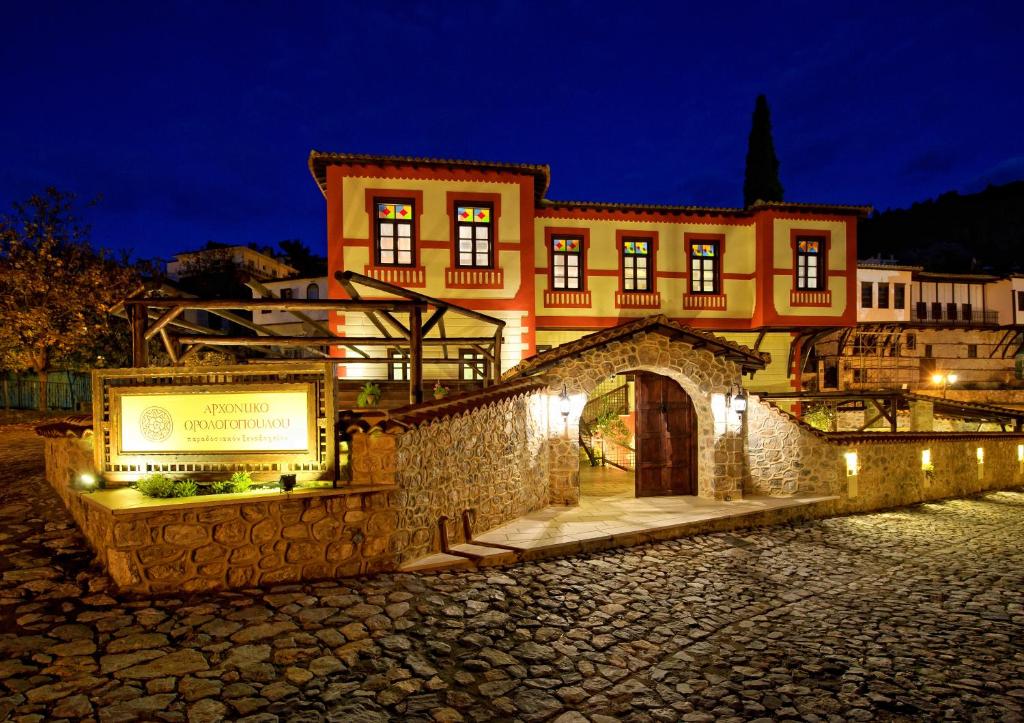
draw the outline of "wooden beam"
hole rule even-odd
[[[177,365],[178,361],[177,343],[176,340],[172,340],[165,329],[161,328],[158,332],[170,359],[173,365]]]
[[[446,334],[444,318],[440,317],[438,321],[438,326],[441,339],[442,338],[446,338]],[[442,347],[442,353],[447,360],[449,353],[449,348],[447,345]]]
[[[423,325],[423,336],[425,337],[433,328],[437,324],[442,321],[442,318],[447,310],[448,309],[443,307],[436,309]]]
[[[495,332],[493,345],[492,382],[496,384],[501,381],[501,356],[503,336],[502,337],[503,328],[499,327]]]
[[[501,327],[505,326],[506,322],[501,319],[483,314],[479,312],[407,289],[383,282],[368,276],[351,271],[338,271],[334,276],[343,283],[353,281],[365,286],[439,308],[445,308],[475,319]]]
[[[376,311],[364,311],[363,313],[367,318],[384,337],[390,337],[392,336],[386,325],[381,322]],[[353,300],[361,301],[360,293],[351,282],[341,281],[341,285]]]
[[[410,360],[409,368],[410,396],[410,403],[415,404],[422,402],[423,398],[422,386],[423,376],[422,316],[420,307],[410,311],[410,336],[409,340]]]
[[[146,340],[152,339],[158,333],[163,332],[165,326],[179,316],[184,311],[184,307],[176,307],[167,311],[163,314],[150,326],[146,332]]]
[[[183,364],[186,360],[197,353],[205,344],[201,343],[194,343],[180,355],[178,361],[179,364]]]
[[[394,338],[368,337],[339,337],[333,336],[323,337],[301,336],[229,336],[181,335],[178,339],[183,343],[202,343],[212,346],[315,346],[338,346],[359,345],[357,346],[411,348],[411,342]],[[419,345],[432,347],[457,346],[470,346],[474,344],[491,344],[494,340],[490,337],[452,337],[440,338],[420,339]]]
[[[282,300],[278,299],[210,299],[184,298],[154,298],[152,299],[129,299],[124,302],[126,307],[141,305],[156,308],[171,308],[180,305],[183,309],[216,310],[220,309],[233,310],[252,310],[263,309],[285,311],[333,310],[338,311],[374,311],[407,312],[413,309],[423,309],[427,305],[423,302],[409,301],[323,299],[319,300],[299,299]]]
[[[148,340],[146,334],[148,322],[148,308],[143,304],[135,304],[129,307],[129,314],[132,338],[132,355],[133,367],[148,367]]]

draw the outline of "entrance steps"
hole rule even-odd
[[[509,549],[496,547],[473,542],[460,544],[450,547],[449,552],[454,555],[464,557],[475,562],[478,567],[488,567],[515,563],[517,559],[515,552]]]
[[[439,552],[406,563],[399,567],[399,572],[424,573],[429,573],[453,570],[467,570],[476,569],[476,565],[472,559],[465,557]]]

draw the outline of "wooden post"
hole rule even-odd
[[[422,402],[423,398],[422,384],[423,362],[422,327],[422,310],[419,306],[410,311],[409,343],[410,359],[409,377],[410,389],[410,403],[416,404]]]
[[[501,378],[501,353],[502,337],[503,327],[498,327],[495,332],[493,347],[492,378],[492,383],[497,384]]]
[[[898,403],[895,397],[889,401],[890,413],[890,428],[893,433],[898,432]]]
[[[148,367],[148,342],[146,335],[148,320],[148,307],[144,304],[135,304],[130,306],[130,317],[132,337],[132,349],[133,367]]]

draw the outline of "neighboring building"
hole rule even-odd
[[[327,277],[298,277],[264,282],[260,285],[269,292],[266,296],[284,299],[303,299],[314,300],[327,298]],[[274,331],[284,335],[302,335],[309,325],[296,317],[292,312],[264,309],[254,314],[254,321],[260,325],[272,327]],[[314,321],[326,323],[328,319],[328,312],[323,310],[310,310],[303,314]],[[254,298],[263,298],[254,288],[252,292]]]
[[[348,269],[505,320],[502,371],[537,352],[631,319],[662,314],[679,323],[713,332],[773,357],[768,369],[757,374],[757,389],[788,389],[798,385],[803,342],[823,329],[851,328],[857,323],[856,222],[868,212],[867,207],[765,202],[748,209],[556,201],[545,198],[550,179],[548,166],[313,152],[309,160],[311,172],[327,201],[328,293],[332,299],[346,296],[334,273]],[[376,330],[362,314],[336,315],[332,329],[348,336],[377,336]],[[381,364],[339,364],[339,374],[360,378],[379,378]],[[473,367],[435,366],[428,378],[463,375]],[[470,322],[446,332],[453,337],[480,335]],[[366,348],[369,354],[384,355],[382,348]],[[460,351],[472,359],[472,349]]]
[[[204,262],[217,262],[227,260],[236,267],[250,273],[254,277],[260,280],[281,279],[298,274],[296,269],[274,257],[245,246],[225,246],[218,248],[212,248],[176,254],[174,259],[167,264],[166,272],[169,279],[176,281],[189,276],[197,269],[202,269]]]
[[[858,267],[858,324],[855,328],[823,334],[814,342],[818,378],[805,374],[805,382],[823,391],[887,389],[936,390],[943,385],[933,381],[934,374],[956,374],[957,380],[952,390],[1011,388],[1020,385],[1022,366],[1018,359],[1024,349],[1024,277],[971,274],[943,274],[924,271],[921,267],[905,266],[889,263],[861,262]]]

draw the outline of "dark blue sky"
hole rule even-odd
[[[746,140],[756,93],[768,94],[787,200],[901,206],[951,189],[976,190],[986,184],[1024,178],[1023,3],[757,2],[746,3],[507,2],[269,3],[16,3],[4,0],[0,65],[5,109],[0,117],[0,207],[51,184],[103,202],[89,212],[96,243],[152,256],[196,247],[206,241],[271,243],[294,236],[323,251],[325,205],[305,166],[309,149],[548,163],[552,166],[552,199],[740,205]]]

